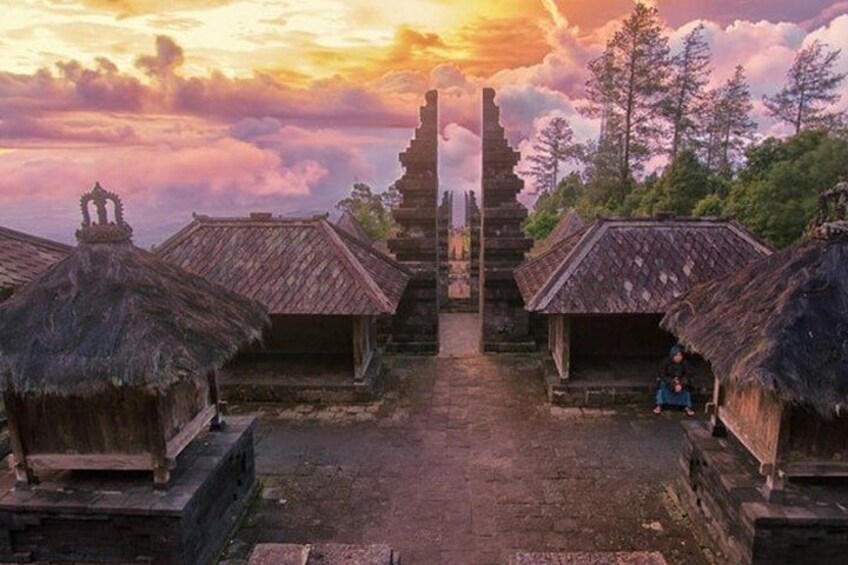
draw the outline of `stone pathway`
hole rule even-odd
[[[351,419],[301,421],[268,417],[261,419],[257,439],[257,464],[264,490],[244,521],[224,557],[226,564],[243,564],[255,543],[385,543],[400,552],[404,565],[469,564],[506,564],[514,552],[660,551],[670,564],[698,565],[707,563],[685,519],[677,512],[668,486],[679,476],[678,462],[682,436],[677,413],[656,417],[645,411],[616,412],[548,408],[542,387],[537,358],[525,356],[466,356],[446,358],[407,357],[390,360],[393,376],[387,401],[394,408],[378,412],[373,421],[361,422]]]

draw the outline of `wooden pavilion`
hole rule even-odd
[[[726,278],[698,286],[669,308],[662,325],[710,362],[717,377],[713,396],[715,432],[724,427],[756,458],[770,490],[781,490],[786,479],[797,477],[848,477],[848,217],[848,182],[822,195],[819,211],[808,238],[780,252],[751,265]]]
[[[4,300],[10,296],[18,289],[41,274],[54,264],[68,255],[72,251],[70,246],[3,227],[0,227],[0,301]]]
[[[409,274],[403,267],[365,242],[330,223],[325,216],[300,219],[274,217],[270,214],[254,213],[248,218],[215,218],[196,216],[194,221],[159,247],[156,252],[163,258],[264,304],[271,313],[271,325],[264,337],[262,349],[251,352],[247,361],[268,366],[263,382],[272,388],[287,382],[320,386],[370,382],[380,370],[380,357],[375,334],[375,318],[394,314],[409,279]],[[233,375],[232,385],[238,385],[238,375]]]
[[[156,484],[165,485],[177,457],[193,438],[218,417],[216,371],[242,347],[259,338],[268,318],[262,306],[179,268],[131,244],[131,227],[124,221],[120,198],[97,185],[82,198],[83,225],[77,233],[78,246],[65,258],[0,306],[0,368],[13,454],[12,464],[19,482],[30,483],[40,470],[152,470]],[[116,217],[108,221],[107,204],[111,202]],[[88,208],[93,205],[98,216],[92,221]]]
[[[733,220],[714,218],[659,218],[601,218],[566,238],[553,244],[549,250],[516,269],[515,276],[528,310],[549,317],[549,347],[561,381],[567,381],[571,375],[572,357],[644,357],[653,359],[666,352],[673,338],[658,327],[666,306],[697,284],[732,273],[753,261],[769,254],[772,250]]]

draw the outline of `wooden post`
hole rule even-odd
[[[20,407],[20,403],[16,403],[7,392],[4,397],[12,456],[9,459],[9,464],[14,472],[16,480],[15,484],[16,488],[26,488],[38,482],[27,462],[26,455],[26,450],[22,438],[17,416],[17,411]]]
[[[726,437],[727,433],[726,428],[720,419],[719,413],[722,405],[722,391],[719,379],[714,376],[714,385],[713,389],[712,402],[708,404],[707,408],[709,411],[710,405],[712,405],[711,424],[711,435],[714,437]]]
[[[363,363],[363,355],[362,346],[363,334],[362,321],[364,317],[360,316],[352,316],[353,326],[353,352],[354,374],[354,381],[358,382],[362,380],[364,372]]]
[[[152,399],[153,413],[150,421],[152,442],[151,451],[151,461],[153,469],[154,488],[163,490],[167,488],[167,484],[170,479],[170,462],[167,456],[167,439],[165,435],[164,422],[162,412],[162,404],[160,395],[156,394]]]
[[[771,466],[765,465],[763,470],[767,472],[766,479],[765,492],[769,502],[779,502],[784,488],[785,477],[783,468],[787,458],[789,447],[791,428],[790,430],[791,407],[785,403],[781,403],[781,411],[780,426]]]
[[[225,425],[222,415],[220,395],[220,391],[218,383],[218,378],[217,371],[210,371],[207,375],[210,401],[215,407],[215,412],[210,424],[210,431],[219,431],[223,429]]]
[[[570,356],[571,334],[571,320],[570,316],[562,314],[554,314],[549,317],[549,348],[562,382],[568,381],[570,377]]]

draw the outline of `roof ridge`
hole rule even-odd
[[[547,307],[552,299],[565,283],[567,279],[585,257],[594,244],[607,232],[611,223],[600,219],[591,224],[584,232],[576,244],[560,262],[559,266],[554,270],[527,306],[528,310],[537,311]],[[563,270],[563,265],[567,264],[572,256],[577,258]]]
[[[331,244],[341,253],[344,259],[359,277],[360,276],[365,284],[367,290],[376,301],[378,305],[383,311],[390,312],[393,310],[391,303],[364,267],[352,253],[333,227],[326,219],[321,219],[316,222],[330,240]]]
[[[335,224],[327,222],[339,236],[343,240],[353,244],[372,256],[384,263],[400,271],[409,276],[413,275],[406,267],[391,257],[377,249],[375,246],[360,240]]]
[[[1,226],[0,227],[0,235],[4,235],[12,238],[30,243],[52,248],[57,251],[70,252],[73,248],[73,246],[24,232]]]
[[[201,226],[201,222],[197,220],[199,216],[195,216],[190,222],[168,238],[159,245],[153,245],[153,252],[159,255],[167,254],[172,248],[181,243],[191,234]]]

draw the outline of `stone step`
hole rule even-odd
[[[248,565],[400,565],[400,555],[387,545],[378,544],[372,545],[359,545],[326,543],[324,544],[257,544],[250,557]]]

